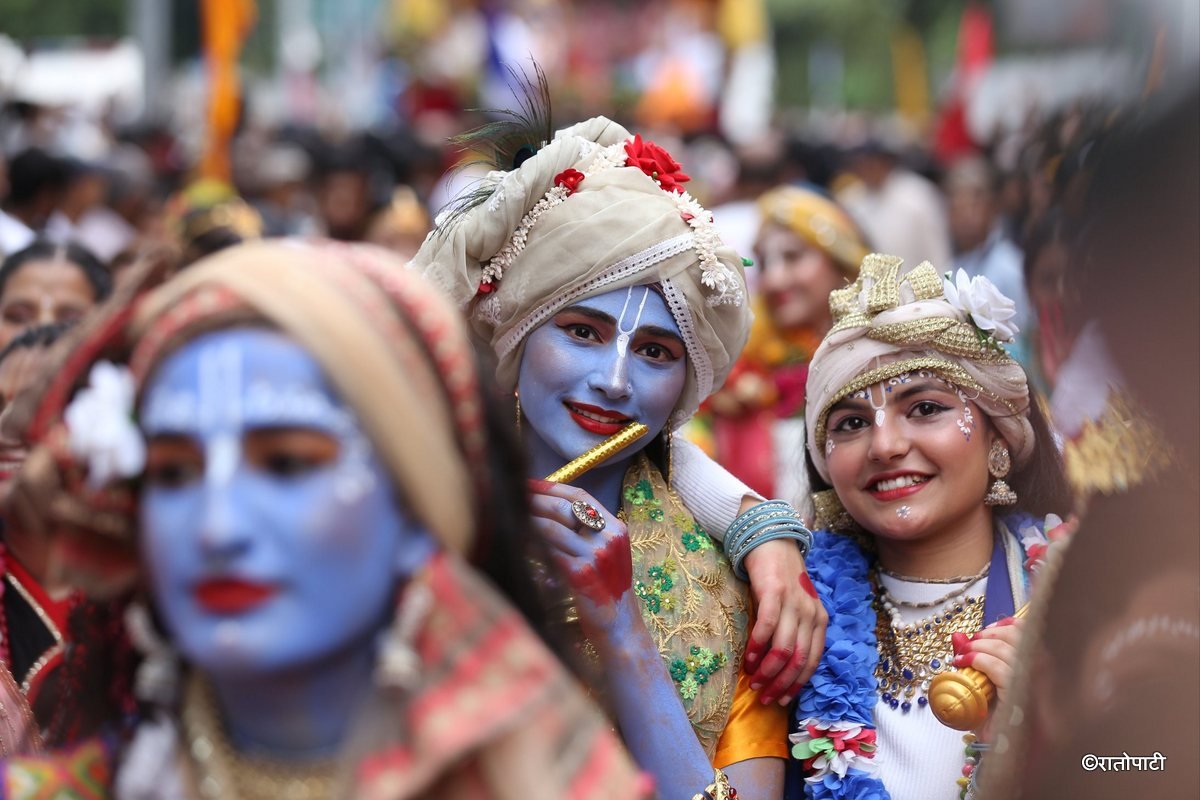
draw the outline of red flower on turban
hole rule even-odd
[[[643,141],[639,133],[625,143],[625,150],[627,154],[626,166],[636,166],[658,183],[662,189],[682,194],[685,190],[682,184],[690,181],[690,176],[682,172],[681,165],[673,159],[667,151],[653,142]]]

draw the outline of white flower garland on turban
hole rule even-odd
[[[1017,333],[1010,321],[1014,304],[983,277],[969,279],[960,271],[956,281],[944,280],[927,261],[907,273],[902,272],[902,258],[872,253],[864,259],[857,282],[831,294],[830,304],[835,324],[814,355],[809,370],[806,413],[809,453],[819,474],[829,482],[825,448],[828,416],[834,405],[851,394],[903,373],[927,370],[975,395],[972,399],[992,420],[1009,446],[1015,466],[1024,465],[1033,453],[1035,441],[1029,418],[1030,397],[1024,369],[1006,353],[999,343]]]
[[[720,241],[708,212],[678,185],[688,179],[665,151],[634,136],[613,121],[598,117],[563,130],[515,170],[490,173],[484,180],[494,187],[488,200],[462,213],[448,215],[429,236],[411,264],[466,310],[473,334],[495,352],[500,385],[510,389],[515,385],[526,336],[564,307],[596,295],[634,285],[658,283],[684,341],[691,370],[671,424],[679,425],[723,382],[748,336],[750,319],[741,258]]]

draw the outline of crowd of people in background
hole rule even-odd
[[[1080,101],[1028,119],[1020,131],[946,155],[932,133],[849,112],[835,119],[784,116],[751,139],[727,136],[715,101],[699,109],[662,63],[642,95],[663,99],[658,116],[629,103],[639,134],[598,116],[509,151],[500,117],[415,81],[402,98],[407,124],[355,131],[300,125],[260,128],[248,114],[231,144],[229,180],[199,175],[180,133],[166,126],[100,128],[105,145],[84,155],[63,148],[57,109],[17,101],[0,108],[0,652],[0,699],[23,697],[29,719],[0,718],[0,756],[26,756],[64,745],[75,768],[115,764],[105,781],[140,799],[192,780],[196,796],[411,796],[441,788],[445,797],[523,797],[498,765],[522,764],[546,782],[532,797],[684,796],[780,798],[975,796],[984,737],[1032,748],[1069,742],[1033,669],[1056,644],[1020,631],[1103,628],[1080,611],[1080,568],[1064,545],[1095,507],[1136,518],[1180,464],[1186,485],[1197,454],[1174,452],[1164,413],[1122,375],[1134,360],[1114,340],[1114,209],[1104,201],[1140,185],[1112,161],[1136,157],[1150,101]],[[314,587],[305,619],[284,617],[241,640],[181,598],[201,564],[250,552],[257,525],[275,532],[282,565]],[[967,736],[926,714],[932,677],[977,667],[1009,707]],[[130,401],[125,417],[136,443],[113,448],[104,483],[74,445],[71,416],[87,390]],[[1181,592],[1166,598],[1152,584],[1160,561],[1134,561],[1130,606],[1150,607],[1190,666],[1200,628],[1186,626],[1192,567],[1177,569]],[[634,419],[653,423],[647,441],[568,485],[539,479]],[[523,113],[558,91],[572,117],[591,102],[551,66],[508,72]],[[170,703],[141,682],[164,648],[190,665]],[[931,473],[876,469],[903,441]],[[310,669],[295,689],[272,681],[279,652]],[[196,513],[214,496],[230,498],[223,539]],[[1122,679],[1103,672],[1077,694],[1107,702]],[[599,14],[595,35],[606,49],[621,49],[617,16]],[[230,435],[238,443],[237,476],[216,479]],[[303,752],[302,764],[238,754],[258,737],[259,755]],[[1128,300],[1143,323],[1155,305],[1143,285]],[[561,47],[572,77],[602,69]],[[1059,569],[1077,593],[1043,601]],[[704,52],[702,32],[662,54]],[[1196,111],[1195,86],[1163,107]],[[447,730],[479,706],[483,723]],[[470,39],[469,19],[445,34]],[[333,603],[327,576],[348,590]],[[24,762],[2,762],[1,783]],[[863,767],[880,748],[883,771]],[[128,366],[127,384],[103,372]],[[191,741],[155,738],[167,727]],[[315,481],[316,463],[338,480]]]

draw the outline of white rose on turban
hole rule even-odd
[[[1014,301],[1002,294],[996,286],[983,276],[969,277],[964,270],[958,269],[953,282],[947,273],[944,283],[945,297],[950,304],[970,317],[978,328],[989,333],[996,341],[1012,342],[1019,330],[1010,320],[1017,314]]]

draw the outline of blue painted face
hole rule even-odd
[[[333,392],[317,363],[303,348],[281,333],[254,329],[233,329],[200,336],[166,359],[148,384],[140,413],[148,444],[146,483],[141,507],[142,551],[157,608],[178,647],[189,661],[213,675],[249,675],[301,668],[356,647],[367,647],[389,619],[397,587],[431,553],[431,537],[401,509],[391,481],[351,411]]]
[[[522,412],[531,431],[526,437],[533,463],[566,463],[635,420],[649,426],[651,434],[623,453],[623,461],[642,448],[664,428],[683,391],[687,375],[686,351],[677,325],[661,295],[646,285],[615,290],[580,302],[564,309],[529,335],[520,367],[518,382]]]

